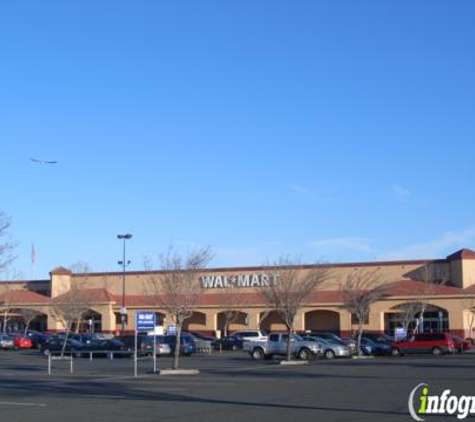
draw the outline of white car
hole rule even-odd
[[[2,334],[0,334],[0,349],[13,349],[14,347],[14,345],[13,338],[10,336]]]
[[[266,342],[268,338],[269,337],[265,335],[259,330],[240,330],[242,331],[237,331],[232,333],[232,337],[233,336],[243,339],[242,346],[243,350],[248,351],[248,343],[251,342]]]
[[[232,333],[233,336],[237,336],[241,337],[244,341],[267,341],[268,337],[268,336],[263,334],[260,330],[244,330],[240,331],[237,331]]]

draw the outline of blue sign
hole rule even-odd
[[[171,325],[167,327],[167,335],[176,335],[177,333],[177,329],[176,325]]]
[[[407,334],[405,329],[401,327],[397,327],[395,330],[395,336],[396,340],[400,340],[405,338]]]
[[[141,312],[136,312],[135,316],[136,318],[136,330],[139,331],[154,331],[156,323],[156,316],[155,312],[147,311],[139,311]]]

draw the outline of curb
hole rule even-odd
[[[301,365],[305,365],[309,363],[308,360],[295,360],[289,361],[283,360],[279,362],[280,365],[297,366]]]
[[[197,369],[162,369],[158,371],[158,375],[197,375],[201,372]]]

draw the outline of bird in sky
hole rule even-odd
[[[57,161],[51,161],[39,160],[34,158],[30,158],[30,161],[34,163],[42,165],[53,164],[57,164]]]

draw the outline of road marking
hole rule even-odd
[[[34,403],[16,402],[0,402],[0,405],[10,405],[17,406],[34,407],[46,407],[46,404]]]
[[[116,395],[98,394],[75,394],[74,397],[80,397],[95,398],[114,399],[123,399],[127,397],[123,395]],[[57,396],[64,397],[64,395],[63,395],[59,395]]]

